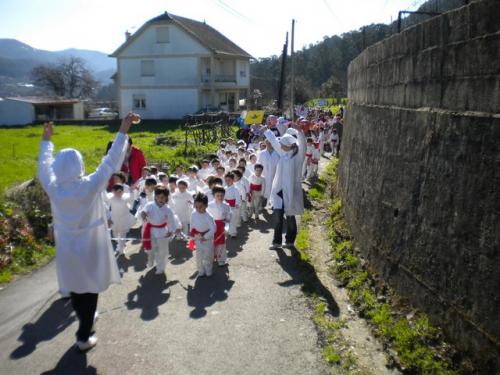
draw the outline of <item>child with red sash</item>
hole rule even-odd
[[[214,236],[215,258],[219,266],[223,266],[227,264],[227,253],[225,235],[225,225],[230,222],[231,216],[230,206],[224,201],[225,195],[225,190],[221,185],[217,185],[212,189],[214,200],[209,203],[207,211],[211,214],[215,221],[216,227],[216,231]]]
[[[244,175],[245,167],[239,166],[231,172],[234,174],[234,186],[239,190],[241,198],[240,215],[240,219],[237,224],[238,229],[241,225],[242,220],[245,224],[248,220],[248,207],[247,202],[249,190],[249,183],[248,179]]]
[[[198,193],[194,198],[194,210],[191,215],[190,226],[191,230],[190,234],[195,243],[198,277],[208,276],[209,278],[212,274],[214,255],[214,235],[216,231],[216,225],[212,216],[207,211],[208,203],[208,199],[206,195],[202,193]]]
[[[305,157],[302,169],[302,178],[306,178],[308,174],[309,167],[311,164],[313,154],[315,147],[313,138],[307,138],[306,150]]]
[[[313,146],[314,146],[311,151],[311,155],[309,159],[309,162],[307,166],[307,172],[306,177],[309,181],[310,180],[317,176],[319,161],[321,156],[319,148],[319,142],[314,143],[313,141]],[[309,137],[308,142],[309,144],[309,139],[312,139],[310,138]]]
[[[143,242],[143,246],[146,251],[148,258],[147,266],[152,267],[156,261],[156,274],[160,274],[164,273],[166,264],[166,259],[169,253],[169,237],[173,234],[179,234],[181,230],[180,226],[180,222],[172,210],[168,207],[167,203],[169,195],[169,191],[167,187],[159,185],[155,188],[155,194],[154,201],[147,203],[140,215],[144,221]]]
[[[262,164],[257,163],[254,167],[254,173],[250,176],[249,181],[249,194],[248,198],[249,204],[249,209],[250,217],[255,214],[255,220],[259,220],[259,212],[260,212],[265,189],[265,179],[262,175],[264,168]]]
[[[240,215],[241,197],[239,190],[234,186],[234,174],[231,172],[227,172],[225,176],[226,191],[225,192],[225,202],[230,206],[231,210],[231,217],[229,225],[228,233],[232,238],[236,237],[237,233],[237,226]]]

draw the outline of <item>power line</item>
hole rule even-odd
[[[335,14],[328,1],[329,0],[323,0],[323,2],[326,7],[331,15],[335,18],[337,22],[339,22],[342,28],[344,28],[344,25],[339,17]]]
[[[244,20],[247,22],[252,22],[252,20],[232,7],[230,6],[222,0],[215,0],[216,5],[217,5],[224,10],[229,13],[236,17]]]

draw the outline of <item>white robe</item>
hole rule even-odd
[[[128,144],[126,135],[119,132],[109,151],[94,173],[84,177],[84,167],[80,154],[75,150],[69,149],[63,150],[53,159],[54,145],[49,141],[41,141],[38,162],[38,177],[42,186],[50,198],[53,218],[56,249],[56,267],[60,290],[82,293],[99,293],[107,289],[111,283],[120,283],[120,276],[108,230],[106,210],[102,194],[114,172],[120,169],[123,162]]]
[[[135,217],[130,212],[130,198],[129,194],[123,194],[121,198],[115,197],[112,193],[108,193],[106,199],[108,205],[109,205],[111,212],[112,227],[113,233],[127,233],[130,229],[135,223]]]
[[[304,162],[306,146],[306,141],[303,133],[299,131],[298,138],[298,151],[294,157],[291,151],[287,152],[283,151],[278,140],[272,131],[268,130],[265,133],[266,138],[270,141],[274,149],[280,156],[272,186],[271,193],[271,200],[274,209],[282,209],[284,203],[285,213],[288,216],[301,215],[304,211],[301,171]],[[283,199],[277,194],[282,190]]]
[[[190,218],[193,208],[193,195],[187,191],[182,193],[178,191],[171,196],[171,198],[173,203],[172,207],[175,213],[183,225],[189,223]]]
[[[266,185],[263,196],[267,199],[269,199],[271,194],[272,185],[276,171],[277,165],[280,159],[279,155],[276,151],[270,152],[266,149],[259,154],[258,162],[263,165],[264,168],[262,174],[266,181]]]

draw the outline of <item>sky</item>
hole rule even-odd
[[[305,1],[293,0],[231,0],[0,0],[0,12],[2,19],[0,30],[0,38],[15,38],[36,48],[54,51],[69,48],[88,49],[111,53],[123,43],[125,30],[133,32],[150,19],[167,11],[174,14],[205,22],[219,31],[256,58],[266,57],[280,54],[286,33],[291,30],[291,20],[295,18],[295,49],[299,50],[308,45],[322,40],[324,36],[330,36],[357,29],[364,25],[375,23],[387,23],[396,18],[399,10],[416,9],[424,0],[309,0]]]

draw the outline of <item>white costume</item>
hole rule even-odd
[[[237,231],[238,221],[240,217],[241,197],[239,190],[236,187],[234,183],[233,185],[225,187],[226,191],[225,195],[225,199],[226,203],[228,203],[231,208],[231,218],[228,231],[228,234],[233,237],[237,235]]]
[[[208,206],[207,210],[213,218],[216,224],[216,228],[225,228],[226,223],[229,223],[231,218],[231,210],[228,204],[224,202],[219,203],[212,201]],[[214,239],[214,243],[215,257],[219,265],[224,265],[227,261],[227,252],[225,240],[225,229],[220,230],[216,229],[216,234]]]
[[[147,251],[148,259],[148,266],[151,268],[156,260],[156,273],[159,274],[164,272],[166,264],[166,258],[169,253],[169,237],[166,237],[168,227],[168,232],[172,233],[178,229],[180,229],[178,218],[176,218],[172,209],[165,204],[162,207],[158,206],[156,202],[148,202],[142,211],[147,214],[147,223],[157,226],[163,226],[161,227],[151,227],[150,232],[151,250]]]
[[[206,184],[202,181],[195,177],[188,177],[184,179],[188,184],[188,188],[190,191],[197,192],[201,191],[205,185]]]
[[[178,191],[172,195],[173,208],[174,212],[180,221],[182,226],[182,230],[185,235],[189,235],[189,224],[190,218],[193,208],[193,196],[188,191],[182,192]]]
[[[300,172],[304,161],[306,145],[305,138],[302,132],[297,132],[298,151],[294,156],[292,151],[285,152],[281,148],[280,143],[272,131],[268,130],[264,134],[271,143],[276,152],[281,156],[277,166],[275,178],[274,177],[271,193],[271,199],[274,209],[284,209],[287,216],[301,215],[304,211],[303,196]],[[285,138],[292,135],[287,134],[281,138]]]
[[[215,171],[210,167],[208,168],[202,168],[198,170],[198,178],[205,182],[206,179],[211,175],[215,174]]]
[[[250,216],[254,215],[257,220],[261,207],[261,203],[266,186],[266,180],[263,176],[257,177],[254,173],[249,180],[249,212]]]
[[[56,266],[60,290],[70,291],[76,293],[99,293],[107,289],[111,283],[120,283],[120,277],[108,231],[107,216],[102,194],[114,172],[120,169],[128,146],[128,138],[124,133],[119,133],[105,157],[94,173],[84,177],[84,167],[81,154],[73,149],[62,149],[54,160],[53,155],[54,145],[49,141],[41,141],[38,163],[38,177],[43,188],[50,198],[53,218],[56,249]]]
[[[241,219],[244,223],[248,221],[248,204],[249,182],[248,177],[247,179],[244,175],[239,181],[235,182],[235,185],[240,192],[241,196],[241,201],[242,201],[240,209],[240,215]],[[240,223],[239,223],[238,227],[242,224]]]
[[[307,168],[306,178],[309,180],[316,176],[317,176],[320,157],[321,157],[319,149],[315,147],[311,150],[311,156],[308,161]]]
[[[266,187],[264,193],[264,198],[268,199],[270,198],[273,181],[276,171],[277,165],[279,161],[280,157],[278,152],[274,151],[270,152],[270,151],[266,149],[259,154],[258,162],[263,165],[264,169],[262,174],[266,181]]]
[[[195,241],[198,276],[211,276],[213,267],[214,255],[214,246],[213,239],[216,229],[215,221],[211,215],[207,212],[203,213],[203,214],[193,210],[190,221],[191,233]],[[206,240],[202,242],[201,237]]]
[[[106,200],[110,210],[112,224],[111,228],[114,237],[119,238],[117,241],[117,247],[116,249],[119,254],[123,254],[125,246],[126,240],[121,238],[125,238],[130,229],[135,223],[136,219],[130,212],[130,194],[123,194],[121,198],[117,197],[112,193],[107,193]]]

